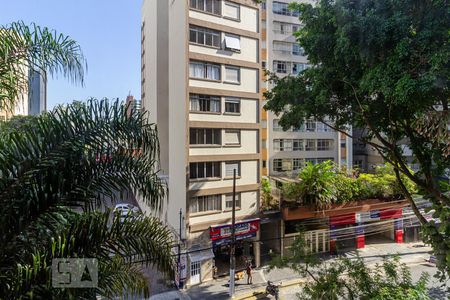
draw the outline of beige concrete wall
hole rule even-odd
[[[221,97],[221,114],[217,114],[199,113],[191,112],[189,115],[189,119],[192,121],[198,121],[221,122],[246,123],[258,123],[259,107],[259,101],[252,99],[247,99],[241,98],[241,111],[239,115],[233,114],[233,115],[225,113],[225,97]]]
[[[235,27],[244,30],[253,31],[257,33],[258,29],[259,17],[257,9],[241,5],[240,8],[240,20],[238,21],[230,19],[225,18],[221,16],[212,15],[208,14],[205,14],[201,12],[190,10],[189,12],[189,16],[194,18],[203,20],[208,22],[219,23],[226,26]],[[224,3],[221,10],[224,11]]]
[[[231,217],[231,213],[230,209],[226,209],[225,202],[226,196],[224,193],[222,196],[222,210],[208,213],[210,214],[203,214],[199,213],[191,215],[190,219],[190,223],[193,225],[206,222],[210,222],[216,220],[217,224],[221,224],[221,220],[229,220]],[[251,191],[247,192],[240,192],[241,200],[241,208],[236,210],[236,217],[245,216],[249,216],[253,215],[257,213],[257,207],[255,204],[255,200],[257,199],[258,193],[257,191]],[[228,221],[224,222],[227,223]]]
[[[241,51],[239,52],[224,51],[223,49],[225,48],[224,43],[225,34],[222,32],[221,37],[222,43],[222,49],[213,48],[192,44],[189,45],[189,51],[192,52],[209,55],[214,55],[219,57],[230,58],[252,62],[258,62],[258,40],[256,39],[240,36],[240,41]]]
[[[161,152],[161,173],[167,180],[170,193],[164,202],[164,208],[161,214],[162,219],[175,229],[179,227],[179,210],[186,211],[186,180],[187,152],[186,147],[179,147],[180,144],[185,146],[187,139],[187,115],[186,111],[187,99],[187,8],[187,1],[162,1],[144,0],[142,8],[142,19],[145,24],[145,39],[144,43],[145,53],[143,57],[145,67],[143,89],[145,96],[142,103],[144,108],[150,111],[150,121],[157,123]],[[149,210],[144,205],[144,210]],[[179,30],[184,27],[186,30]]]
[[[193,87],[211,88],[216,89],[227,90],[232,91],[251,92],[256,93],[258,92],[259,70],[255,69],[246,68],[240,67],[240,84],[235,84],[223,82],[210,81],[206,80],[200,80],[192,78],[189,81],[189,85]],[[221,77],[223,81],[225,77],[225,65],[222,65]]]
[[[242,185],[258,183],[259,182],[258,173],[258,161],[241,161],[241,174],[240,178],[236,180],[236,185]],[[233,183],[232,179],[225,179],[225,162],[221,162],[222,174],[222,179],[216,180],[211,180],[203,181],[205,180],[197,181],[190,181],[189,188],[190,190],[207,189],[212,188],[227,187],[231,187]]]
[[[254,153],[258,153],[258,144],[254,142],[256,141],[259,133],[255,130],[241,130],[241,146],[224,146],[226,145],[215,147],[201,147],[191,146],[189,150],[189,155],[207,155],[213,153],[216,155],[222,155],[229,154],[227,155],[237,154]],[[225,130],[221,130],[223,136]],[[223,144],[223,137],[222,142]]]

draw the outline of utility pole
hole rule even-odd
[[[229,283],[230,290],[229,292],[230,298],[234,298],[235,288],[235,266],[236,262],[235,257],[235,219],[236,201],[235,197],[236,193],[236,169],[234,169],[233,176],[233,184],[232,205],[232,215],[231,234],[231,238],[230,259],[230,285]]]
[[[182,287],[181,278],[181,249],[182,231],[182,210],[180,207],[179,216],[179,234],[178,253],[178,262],[177,266],[178,266],[177,270],[178,274],[178,288],[180,288]]]

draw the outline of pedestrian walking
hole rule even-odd
[[[247,263],[246,271],[247,275],[247,284],[252,284],[252,268],[251,263]]]

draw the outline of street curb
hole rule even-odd
[[[265,288],[257,288],[259,289],[255,289],[251,292],[244,293],[236,296],[231,299],[240,300],[253,300],[260,299],[266,296]],[[299,283],[303,283],[306,281],[303,279],[293,279],[295,280],[291,280],[284,282],[282,280],[282,285],[281,283],[280,288],[283,288],[291,286],[301,284]]]

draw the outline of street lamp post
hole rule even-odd
[[[235,219],[236,201],[235,197],[236,191],[236,169],[234,169],[233,172],[233,184],[232,205],[232,215],[231,234],[231,238],[230,259],[230,280],[229,289],[230,287],[229,294],[232,299],[234,297],[235,289],[235,267],[236,263],[235,256]]]

